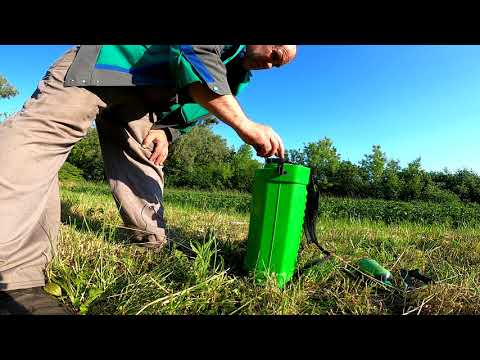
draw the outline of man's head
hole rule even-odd
[[[286,64],[292,61],[296,54],[296,45],[247,45],[246,50],[246,54],[243,60],[243,65],[245,69],[250,70],[270,69],[273,67],[278,67]]]

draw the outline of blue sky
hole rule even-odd
[[[297,59],[290,65],[269,71],[256,71],[251,84],[239,98],[244,110],[255,121],[271,125],[282,137],[286,148],[300,148],[305,143],[319,140],[324,137],[330,137],[342,158],[356,163],[376,144],[380,145],[389,158],[400,160],[401,167],[420,156],[426,170],[440,170],[445,167],[454,170],[461,168],[473,169],[480,174],[480,148],[477,140],[480,133],[480,46],[419,46],[305,45],[299,46]],[[0,101],[0,112],[12,112],[18,110],[35,89],[37,83],[51,63],[71,46],[62,45],[8,46],[0,45],[0,73],[19,89],[20,95],[13,99]],[[213,130],[227,139],[228,144],[238,147],[242,142],[227,125],[218,125]]]

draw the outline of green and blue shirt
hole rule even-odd
[[[205,84],[214,92],[219,95],[237,95],[249,82],[251,78],[251,73],[243,68],[240,61],[245,53],[245,45],[82,45],[66,75],[65,86],[156,86],[171,90],[180,95],[185,94],[185,89],[191,84],[198,82]],[[158,127],[171,127],[176,128],[182,133],[186,133],[202,118],[208,115],[208,111],[194,102],[187,96],[177,96],[177,101],[170,106],[170,110],[159,115]]]

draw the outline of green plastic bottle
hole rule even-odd
[[[244,263],[246,270],[255,272],[257,281],[263,281],[267,274],[275,273],[278,285],[281,289],[293,276],[296,264],[303,226],[306,202],[307,190],[310,174],[310,168],[304,166],[287,163],[279,163],[269,159],[263,169],[256,170],[254,178],[246,258]]]
[[[392,275],[389,271],[380,265],[379,263],[372,259],[366,258],[362,258],[358,263],[361,270],[371,276],[383,282],[383,283],[391,285]]]

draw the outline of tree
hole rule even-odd
[[[383,175],[387,159],[386,154],[381,151],[380,145],[373,145],[371,153],[365,155],[363,160],[360,161],[360,165],[364,172],[367,181],[369,185],[368,195],[374,197],[378,198],[383,196],[382,191]]]
[[[15,96],[19,94],[16,88],[10,84],[4,76],[0,75],[0,97],[1,99],[5,98],[7,99]]]
[[[460,197],[464,201],[471,201],[480,202],[480,178],[473,172],[466,169],[462,169],[457,171],[453,177],[452,191]]]
[[[252,147],[247,144],[242,144],[239,149],[233,156],[231,161],[232,175],[230,182],[232,188],[242,191],[246,191],[250,192],[252,190],[254,174],[257,169],[261,168],[262,165],[257,161],[252,158],[253,154]]]
[[[361,173],[361,169],[356,165],[348,161],[342,161],[335,174],[333,178],[333,184],[332,191],[333,195],[339,196],[354,197],[361,197],[365,196],[366,190],[369,187]]]
[[[383,172],[382,179],[381,192],[384,198],[390,200],[395,200],[399,199],[400,194],[402,190],[402,181],[399,176],[401,168],[398,160],[391,160],[387,162],[387,163]]]
[[[85,179],[95,181],[101,181],[105,179],[104,168],[104,164],[101,151],[98,134],[96,128],[89,128],[86,136],[75,145],[69,155],[67,161],[81,170]]]
[[[461,200],[456,194],[451,191],[443,189],[439,185],[434,182],[430,176],[428,176],[424,185],[421,197],[421,200],[434,202],[439,203],[447,203],[460,202]]]
[[[63,165],[59,171],[58,176],[59,180],[62,181],[75,181],[82,180],[84,179],[83,172],[82,170],[73,165],[67,161],[63,164]]]
[[[463,170],[459,170],[455,173],[450,172],[447,168],[444,168],[442,172],[430,172],[429,176],[436,189],[429,189],[431,193],[428,198],[439,198],[443,201],[445,201],[449,198],[480,203],[480,177],[475,172],[464,169]]]
[[[4,76],[0,75],[0,99],[8,99],[17,95],[18,95],[18,91],[15,87],[10,84]],[[8,115],[7,113],[3,112],[4,113],[0,113],[0,117],[7,117]]]
[[[209,114],[202,116],[197,122],[197,126],[205,126],[210,128],[214,125],[216,125],[220,123],[220,122],[217,117],[209,113]]]
[[[316,174],[318,178],[318,183],[319,187],[322,191],[327,192],[333,187],[333,178],[340,165],[340,154],[338,154],[336,149],[333,145],[333,141],[326,137],[317,142],[312,142],[305,145],[303,151],[305,165],[311,168],[314,174]],[[296,156],[300,156],[297,153]]]
[[[421,159],[420,157],[415,160],[409,163],[407,167],[400,172],[400,176],[403,181],[403,188],[401,194],[401,199],[406,201],[411,200],[419,199],[421,196],[424,183],[424,172],[421,168]]]
[[[305,159],[305,155],[303,151],[299,149],[291,149],[285,151],[285,160],[297,164],[305,165],[306,161]]]
[[[230,163],[235,152],[228,148],[226,144],[226,140],[214,134],[208,126],[195,126],[189,133],[182,136],[171,147],[169,156],[165,163],[166,178],[168,183],[177,186],[185,186],[195,188],[199,188],[210,189],[227,187],[232,172]]]

